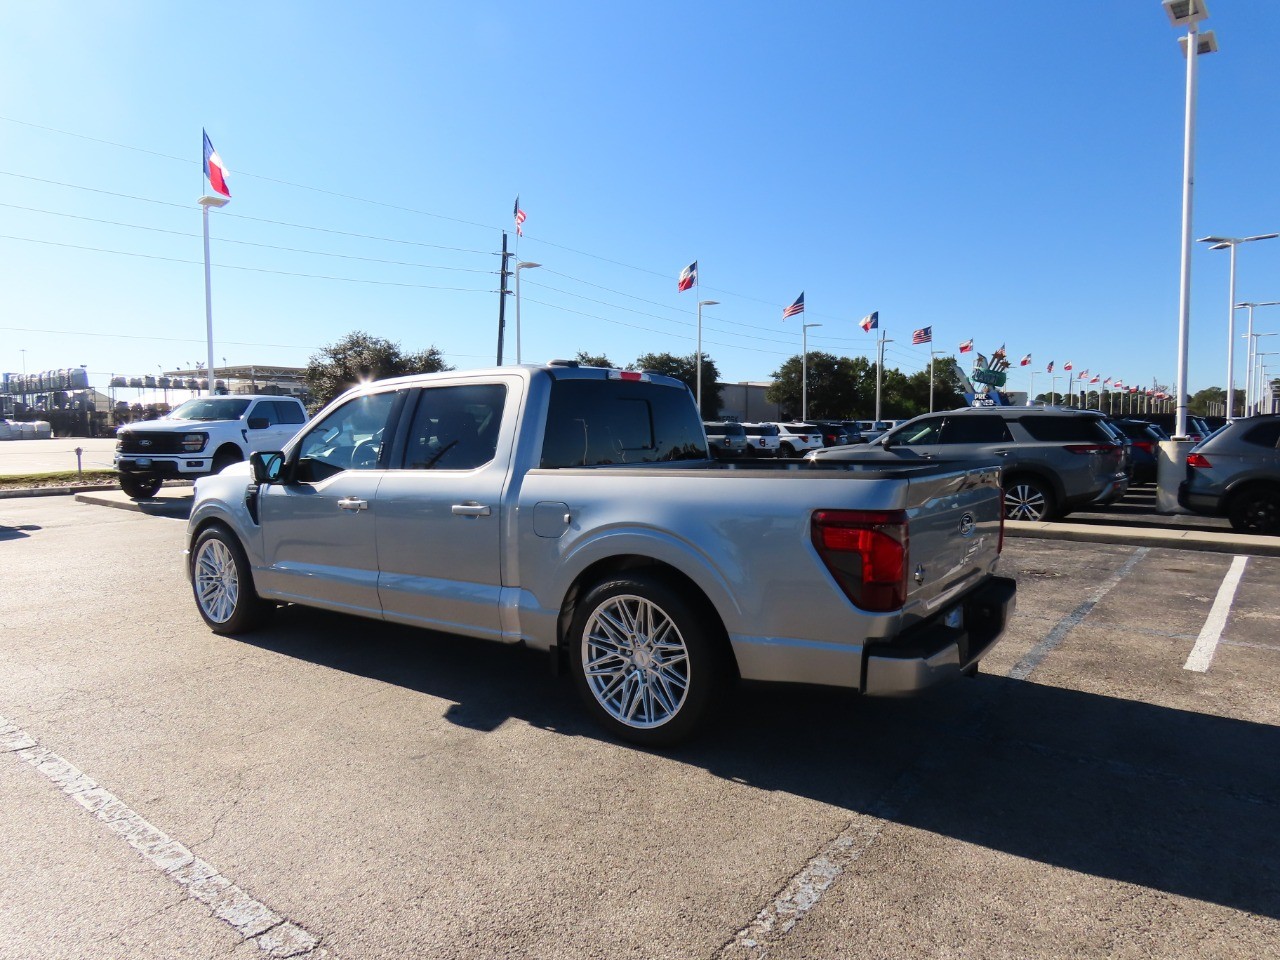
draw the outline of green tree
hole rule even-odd
[[[450,370],[439,350],[433,346],[419,353],[403,353],[400,344],[373,336],[363,331],[354,331],[338,341],[323,347],[309,359],[304,378],[310,392],[313,413],[347,389],[359,383],[415,373],[436,372]]]
[[[792,356],[773,375],[773,382],[766,394],[766,400],[779,406],[787,417],[798,418],[802,415],[803,379],[807,379],[808,407],[807,415],[812,419],[857,419],[861,410],[869,410],[874,401],[874,366],[864,357],[838,357],[822,351],[809,351],[806,378],[801,355]]]
[[[627,369],[648,371],[672,377],[681,381],[696,395],[697,387],[697,354],[680,357],[667,353],[652,353],[640,356]],[[720,418],[721,390],[718,384],[719,373],[714,361],[705,352],[702,356],[702,406],[701,415],[704,420],[714,420]]]
[[[612,369],[616,368],[606,355],[592,355],[584,351],[579,351],[575,358],[579,364],[585,366],[600,367]]]

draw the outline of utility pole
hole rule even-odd
[[[884,362],[884,347],[887,342],[894,342],[887,339],[883,330],[878,343],[877,373],[876,388],[875,414],[874,418],[877,422],[881,420],[881,403],[882,381]]]
[[[505,229],[502,233],[502,245],[500,279],[500,288],[499,317],[497,343],[497,353],[496,366],[503,366],[504,335],[505,329],[505,298],[507,294],[507,278],[509,274],[507,267],[508,257],[512,255],[507,250],[508,238]]]

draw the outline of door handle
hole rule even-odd
[[[337,500],[337,506],[342,510],[351,511],[356,512],[366,510],[368,505],[366,500],[352,497]]]
[[[454,504],[452,507],[452,514],[460,516],[470,516],[474,517],[491,515],[491,509],[489,505],[471,504]]]

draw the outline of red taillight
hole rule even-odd
[[[1120,448],[1115,445],[1105,444],[1078,444],[1074,445],[1067,445],[1063,448],[1069,452],[1080,455],[1103,454],[1116,453]]]
[[[1149,454],[1154,454],[1154,441],[1134,441],[1133,446],[1142,450]]]
[[[812,540],[822,560],[845,594],[859,608],[875,612],[885,612],[900,609],[906,602],[909,543],[906,511],[868,511],[820,510],[813,514],[811,526]]]
[[[1211,468],[1211,463],[1202,453],[1190,453],[1187,457],[1187,466],[1194,468]]]

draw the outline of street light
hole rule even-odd
[[[1259,412],[1255,408],[1260,406],[1262,386],[1256,370],[1257,364],[1257,340],[1262,337],[1278,335],[1274,331],[1265,333],[1251,333],[1247,335],[1250,339],[1248,354],[1249,367],[1247,373],[1246,400],[1245,415],[1249,415],[1248,411],[1253,408],[1255,413]]]
[[[719,305],[719,301],[711,300],[699,300],[697,304],[697,337],[696,360],[696,401],[700,417],[704,416],[702,410],[702,310],[703,306]]]
[[[1233,419],[1234,407],[1234,364],[1235,316],[1236,304],[1235,297],[1236,247],[1243,243],[1275,238],[1280,234],[1272,233],[1241,238],[1228,238],[1213,236],[1200,238],[1199,242],[1212,243],[1211,250],[1230,249],[1228,317],[1227,381],[1227,409],[1226,418],[1229,422]]]
[[[1253,337],[1253,308],[1263,306],[1280,305],[1280,301],[1270,301],[1266,302],[1241,302],[1236,305],[1237,309],[1248,308],[1248,325],[1245,337],[1247,341],[1246,407],[1246,411],[1255,392],[1252,388],[1256,383],[1254,376],[1254,351],[1257,345]]]
[[[214,368],[214,356],[211,293],[209,239],[209,208],[221,208],[229,202],[227,197],[205,195],[199,198],[198,203],[202,206],[206,315],[207,337],[207,368],[211,375]]]
[[[821,327],[822,323],[806,323],[802,325],[802,401],[801,420],[807,423],[807,330],[812,327]]]
[[[1163,0],[1162,6],[1174,27],[1186,27],[1189,33],[1180,40],[1187,62],[1181,250],[1178,363],[1176,383],[1176,403],[1175,438],[1186,439],[1188,351],[1191,279],[1191,243],[1194,172],[1194,143],[1197,63],[1199,53],[1215,52],[1217,47],[1213,32],[1207,31],[1202,45],[1197,24],[1208,15],[1205,0]]]
[[[518,261],[515,265],[515,286],[516,360],[519,365],[522,361],[521,343],[520,280],[521,269],[541,267],[541,263]]]
[[[1266,389],[1266,404],[1267,408],[1265,412],[1269,413],[1273,412],[1273,393],[1271,386],[1266,377],[1266,365],[1260,358],[1267,356],[1280,355],[1280,351],[1267,351],[1265,352],[1255,352],[1255,360],[1258,365],[1258,409],[1255,413],[1262,413],[1262,396],[1264,382]]]

